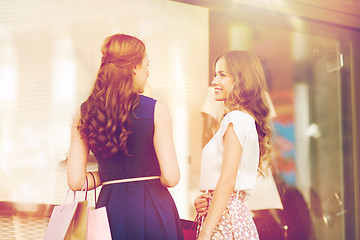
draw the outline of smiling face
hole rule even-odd
[[[149,61],[146,52],[145,55],[141,63],[141,64],[138,65],[134,67],[133,74],[133,82],[135,91],[139,93],[143,93],[145,87],[146,81],[149,75],[149,68],[148,70],[149,65]]]
[[[226,67],[225,61],[224,58],[221,58],[216,62],[215,67],[215,76],[212,82],[212,86],[214,87],[214,97],[216,101],[225,101],[228,97],[233,87],[235,81],[234,77],[230,74]]]

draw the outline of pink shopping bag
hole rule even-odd
[[[88,212],[88,216],[87,235],[87,240],[110,240],[112,239],[111,234],[106,208],[105,206],[94,210],[89,208]],[[96,187],[94,188],[95,206],[97,201],[96,194]],[[90,172],[91,175],[93,180],[94,186],[96,186],[96,184],[94,175]]]
[[[54,207],[53,211],[50,218],[43,240],[86,240],[87,236],[88,209],[88,202],[85,195],[85,201],[78,201],[76,197],[76,192],[74,192],[74,198],[73,203],[65,204],[68,194],[69,196],[70,188],[65,197],[63,204]],[[87,194],[87,179],[84,188],[85,188]]]
[[[55,206],[52,213],[43,239],[46,240],[64,240],[67,233],[71,223],[74,217],[74,215],[78,205],[78,201],[74,201],[73,203],[60,205],[61,206]]]
[[[90,210],[89,208],[88,220],[87,235],[87,240],[100,240],[98,239],[105,240],[110,240],[112,239],[108,219],[106,208],[107,207],[102,207],[94,210]]]

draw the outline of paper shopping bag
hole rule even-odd
[[[64,239],[65,240],[86,240],[87,238],[87,231],[88,211],[88,201],[80,201],[75,212],[72,222],[71,222],[67,233]]]
[[[196,219],[193,221],[184,219],[180,219],[181,221],[183,231],[184,239],[185,240],[196,240],[196,235],[197,219]]]
[[[88,230],[87,236],[88,236],[87,240],[100,240],[98,239],[105,240],[110,240],[112,239],[109,224],[106,208],[107,207],[103,207],[93,210],[89,209],[88,220],[88,225],[87,232]]]
[[[63,240],[65,237],[70,227],[71,223],[73,219],[78,205],[77,201],[72,202],[74,203],[68,204],[64,204],[59,206],[55,206],[52,213],[43,239],[46,240]]]

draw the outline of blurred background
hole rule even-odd
[[[165,102],[169,107],[173,118],[175,145],[181,170],[181,182],[174,188],[170,189],[182,218],[194,219],[193,201],[199,193],[198,189],[202,143],[202,124],[201,111],[213,74],[213,61],[219,53],[233,49],[245,49],[253,51],[260,57],[266,74],[270,96],[275,106],[274,133],[275,151],[273,165],[273,174],[278,187],[289,229],[287,239],[293,239],[292,231],[309,232],[308,239],[360,240],[360,184],[359,167],[360,71],[360,0],[181,0],[177,1],[159,0],[25,0],[0,1],[0,239],[42,239],[52,207],[63,202],[68,189],[66,181],[66,160],[70,139],[70,129],[74,112],[87,97],[95,79],[101,58],[101,44],[107,36],[117,33],[134,35],[144,41],[150,61],[150,74],[145,94]],[[308,217],[307,221],[297,222],[304,212],[296,204],[300,200]],[[285,189],[295,189],[299,197],[289,199]],[[89,158],[88,170],[97,170],[96,159]],[[89,197],[93,206],[93,197]]]

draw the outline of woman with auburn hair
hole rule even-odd
[[[74,119],[72,130],[67,175],[69,187],[75,191],[81,190],[87,180],[90,189],[103,185],[96,205],[97,209],[106,205],[112,235],[112,239],[183,239],[182,229],[178,213],[174,202],[167,188],[175,186],[178,182],[180,177],[178,165],[173,142],[171,117],[168,109],[165,104],[148,97],[142,95],[149,72],[148,68],[149,62],[144,43],[135,37],[123,34],[116,34],[105,39],[102,49],[102,58],[101,63],[94,86],[88,98],[81,106]],[[90,149],[98,160],[98,172],[86,172],[86,165]]]
[[[255,54],[247,51],[234,50],[222,54],[215,60],[215,77],[212,82],[214,89],[214,98],[218,101],[224,101],[225,113],[218,130],[211,140],[205,146],[202,153],[200,181],[199,189],[204,193],[193,202],[200,217],[197,234],[199,239],[259,239],[258,233],[250,212],[244,203],[250,196],[255,186],[257,174],[264,175],[271,165],[271,129],[269,121],[269,108],[266,96],[267,88],[263,70],[259,59]]]

